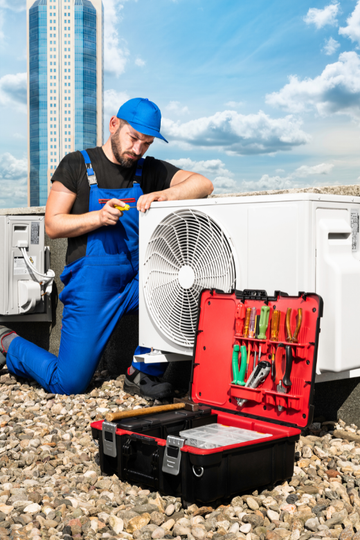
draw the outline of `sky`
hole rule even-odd
[[[107,140],[109,119],[126,99],[143,96],[157,103],[162,112],[162,133],[170,144],[157,140],[149,151],[149,155],[169,161],[186,170],[202,173],[213,181],[216,194],[246,192],[259,190],[355,184],[360,181],[360,0],[318,1],[312,0],[164,0],[103,0],[105,18],[104,135]],[[27,115],[26,104],[27,58],[25,0],[0,0],[0,208],[27,207]]]

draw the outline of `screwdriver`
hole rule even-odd
[[[126,204],[124,204],[126,205],[122,207],[118,205],[114,205],[114,207],[121,211],[128,211],[130,209],[130,205]]]
[[[255,337],[256,323],[256,307],[252,307],[251,310],[249,325],[249,338],[253,338]]]
[[[244,326],[244,330],[243,337],[247,338],[249,333],[249,327],[251,312],[251,308],[247,308],[246,310],[246,314]]]
[[[266,332],[268,324],[269,319],[270,307],[268,306],[262,306],[260,315],[259,330],[258,339],[265,340],[266,338]]]
[[[132,208],[136,208],[136,206],[130,206],[129,204],[125,203],[124,206],[116,205],[113,206],[121,211],[127,211],[131,209]],[[100,199],[97,201],[101,204],[105,204],[111,199]],[[135,199],[132,201],[135,202]]]
[[[274,310],[273,315],[271,321],[271,330],[270,337],[271,341],[278,341],[279,332],[280,324],[280,311],[276,310]],[[273,380],[275,380],[275,358],[276,346],[274,346],[272,357],[271,375]]]

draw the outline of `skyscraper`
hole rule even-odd
[[[92,147],[103,143],[103,9],[102,0],[27,0],[28,62],[28,206],[41,206],[46,204],[51,177],[62,157],[71,151]]]

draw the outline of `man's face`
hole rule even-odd
[[[145,154],[155,137],[145,135],[137,131],[128,124],[125,123],[120,125],[118,129],[111,137],[111,143],[112,151],[117,162],[124,167],[130,167]]]

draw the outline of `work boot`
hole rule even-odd
[[[6,361],[5,357],[1,352],[0,355],[0,370],[4,368],[6,363]]]
[[[0,325],[0,354],[4,357],[4,361],[2,365],[2,360],[0,357],[0,370],[1,368],[5,362],[5,356],[11,342],[17,335],[15,332],[6,327],[2,325]]]
[[[125,391],[131,394],[137,394],[145,398],[153,400],[159,400],[171,397],[173,394],[173,389],[170,383],[161,381],[161,379],[155,376],[143,373],[136,369],[135,368],[133,373],[129,375],[129,369],[126,374],[124,382],[124,391]]]

